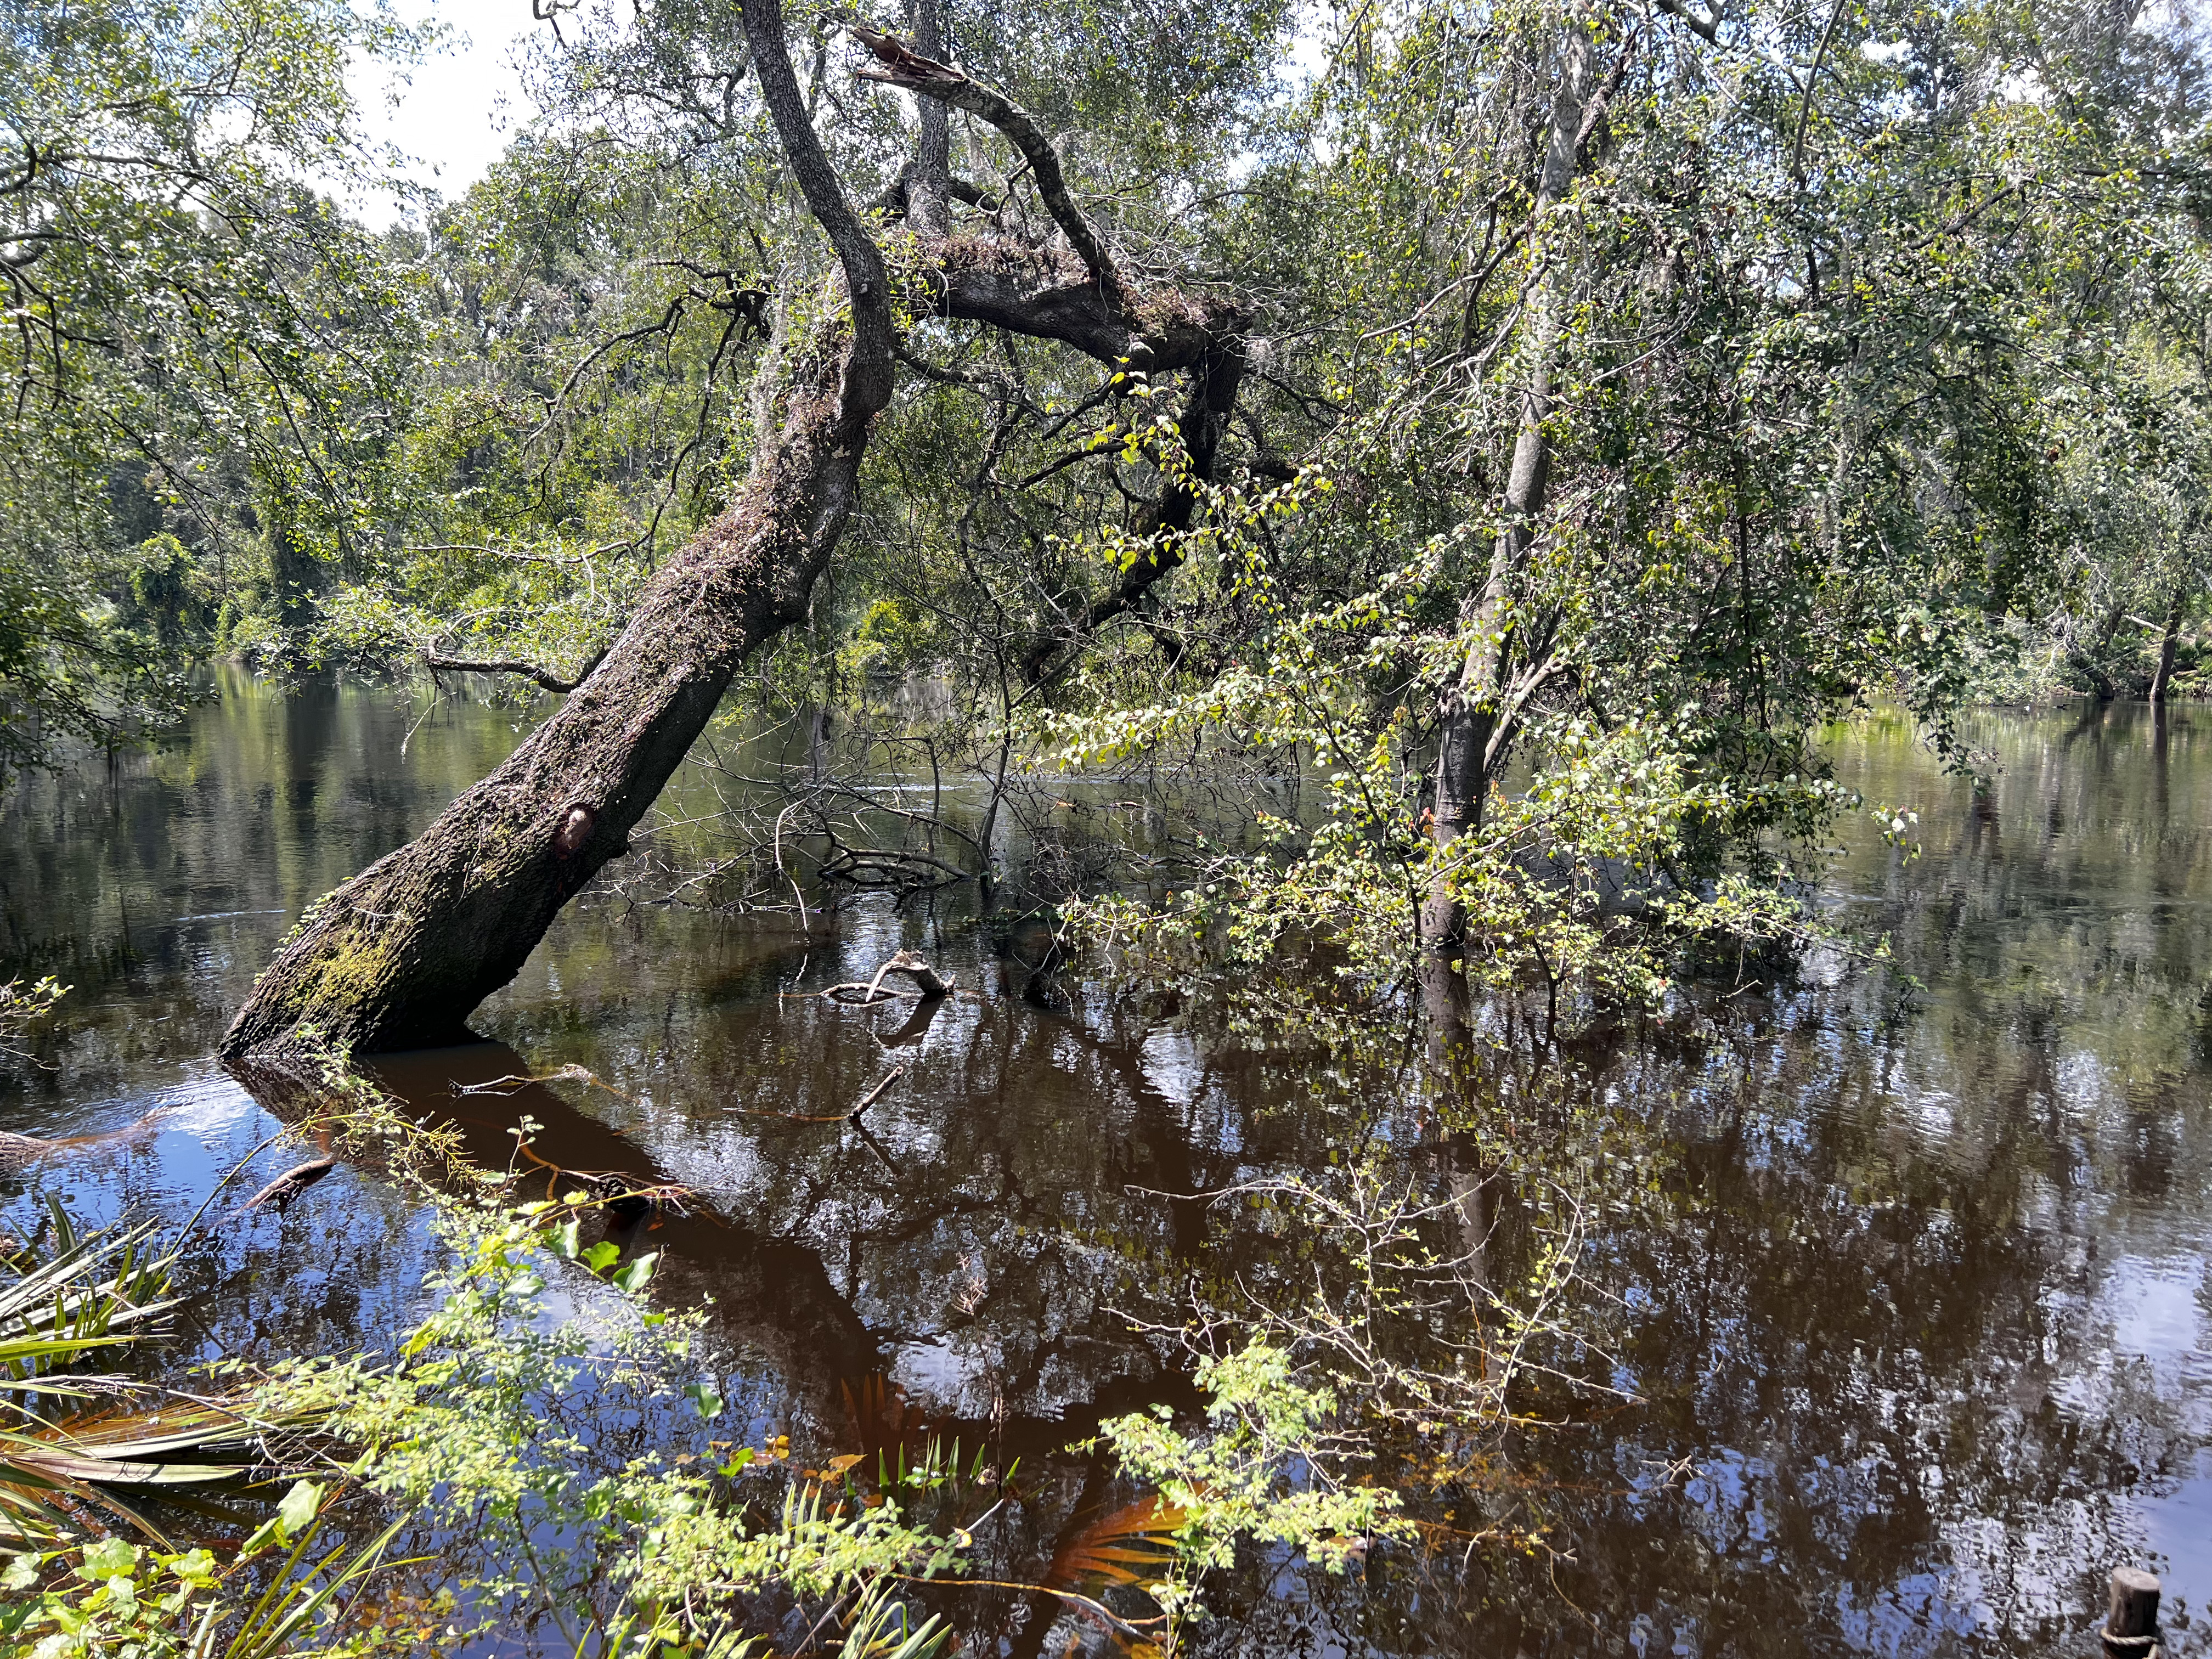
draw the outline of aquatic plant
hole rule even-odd
[[[27,1044],[30,1034],[52,1016],[63,996],[70,989],[49,975],[30,982],[19,976],[0,984],[0,1054],[19,1060],[29,1059],[31,1052]]]
[[[185,1551],[151,1549],[112,1536],[70,1549],[18,1553],[0,1571],[0,1589],[9,1593],[0,1610],[0,1638],[17,1639],[33,1659],[122,1654],[142,1659],[274,1659],[331,1623],[337,1601],[376,1571],[404,1520],[395,1522],[366,1547],[313,1553],[334,1495],[315,1482],[295,1483],[270,1517],[222,1563],[204,1547]],[[328,1650],[362,1654],[380,1646],[377,1632],[358,1632]]]
[[[321,1620],[336,1595],[376,1568],[398,1523],[365,1548],[310,1556],[322,1525],[324,1487],[297,1482],[272,1516],[220,1565],[207,1547],[178,1548],[145,1505],[149,1497],[238,1480],[242,1454],[265,1453],[267,1437],[301,1426],[312,1415],[294,1401],[256,1401],[240,1391],[201,1397],[76,1369],[84,1359],[165,1332],[177,1252],[157,1249],[153,1224],[82,1235],[58,1201],[49,1200],[45,1249],[17,1245],[0,1262],[0,1633],[40,1659],[99,1653],[255,1659],[291,1650],[295,1638]],[[94,1402],[66,1417],[52,1414],[57,1402]],[[117,1534],[118,1526],[147,1540],[143,1546]]]

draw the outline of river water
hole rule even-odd
[[[1473,1185],[1447,1127],[1589,1132],[1591,1155],[1543,1174],[1583,1206],[1579,1277],[1563,1315],[1595,1393],[1533,1386],[1521,1405],[1543,1425],[1501,1439],[1482,1492],[1433,1496],[1425,1547],[1380,1549],[1343,1580],[1256,1557],[1218,1589],[1201,1647],[1224,1654],[2086,1654],[2104,1574],[2126,1562],[2164,1576],[2168,1654],[2212,1654],[2212,710],[2106,707],[1977,717],[1987,785],[1944,774],[1903,724],[1875,716],[1834,734],[1838,772],[1877,803],[1920,814],[1917,856],[1850,824],[1825,885],[1836,920],[1891,952],[1863,970],[1825,957],[1553,1050],[1493,1048],[1475,1076],[1443,1084],[1419,1048],[1255,1040],[1198,1009],[1075,979],[1029,997],[1034,934],[862,903],[830,927],[587,898],[476,1022],[490,1043],[389,1063],[388,1087],[465,1117],[489,1146],[526,1110],[549,1161],[678,1180],[705,1196],[698,1212],[660,1224],[664,1297],[709,1292],[738,1428],[835,1448],[872,1413],[925,1417],[1036,1472],[994,1542],[999,1571],[1035,1576],[1101,1488],[1099,1463],[1059,1452],[1106,1413],[1193,1398],[1175,1346],[1131,1332],[1128,1310],[1170,1310],[1194,1289],[1281,1278],[1284,1232],[1199,1194],[1291,1175],[1325,1186],[1361,1146],[1462,1198],[1486,1190],[1507,1258],[1531,1170],[1490,1162]],[[305,904],[413,831],[518,740],[522,715],[349,682],[285,690],[234,676],[167,750],[17,787],[0,806],[0,973],[52,973],[75,987],[39,1070],[0,1081],[0,1129],[88,1141],[0,1177],[0,1221],[21,1230],[43,1193],[90,1217],[185,1212],[277,1124],[208,1057],[230,1011]],[[288,1214],[228,1222],[201,1246],[179,1359],[390,1346],[435,1255],[416,1206],[372,1175],[343,1168]],[[947,1601],[973,1652],[1109,1651],[1105,1632],[1013,1594]],[[860,977],[902,945],[957,970],[967,994],[913,1019],[787,994]],[[568,1065],[607,1083],[455,1100],[454,1085]],[[1451,1547],[1477,1513],[1541,1530],[1533,1557]],[[839,1116],[896,1063],[904,1074],[856,1127]]]

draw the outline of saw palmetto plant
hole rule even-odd
[[[82,1234],[58,1203],[50,1203],[44,1248],[22,1247],[0,1265],[0,1547],[52,1546],[108,1532],[117,1522],[159,1543],[167,1542],[144,1508],[147,1496],[162,1490],[205,1485],[238,1476],[240,1459],[271,1425],[219,1399],[186,1398],[87,1367],[143,1336],[158,1334],[177,1301],[171,1292],[175,1255],[158,1249],[149,1225]]]
[[[161,1334],[173,1307],[174,1249],[161,1249],[149,1225],[82,1234],[58,1204],[50,1201],[42,1243],[0,1255],[0,1650],[36,1640],[39,1653],[131,1652],[201,1659],[256,1659],[292,1650],[297,1640],[339,1615],[338,1600],[377,1570],[403,1519],[362,1548],[315,1549],[328,1505],[324,1487],[296,1481],[270,1517],[218,1562],[210,1550],[173,1541],[151,1511],[148,1499],[236,1480],[268,1462],[267,1436],[310,1425],[302,1412],[248,1407],[245,1398],[192,1397],[91,1367],[139,1338]]]

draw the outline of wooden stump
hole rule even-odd
[[[2111,1601],[2107,1620],[2100,1634],[2103,1651],[2111,1659],[2149,1659],[2157,1648],[2157,1616],[2160,1595],[2160,1581],[2155,1576],[2140,1569],[2123,1566],[2113,1570],[2110,1583]]]

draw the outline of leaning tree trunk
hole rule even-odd
[[[810,121],[787,59],[778,0],[743,0],[742,18],[759,84],[802,194],[839,255],[850,317],[830,295],[823,323],[783,362],[781,419],[735,502],[659,575],[621,636],[558,712],[501,768],[457,800],[422,836],[338,889],[313,913],[260,980],[221,1046],[227,1059],[281,1052],[319,1040],[370,1051],[455,1040],[477,1004],[514,976],[564,903],[616,855],[713,713],[737,670],[760,643],[799,618],[844,525],[872,417],[890,401],[893,331],[882,255],[848,206]],[[902,296],[914,313],[962,319],[1060,343],[1116,368],[1137,362],[1194,374],[1183,429],[1190,477],[1167,489],[1146,570],[1073,629],[1069,648],[1174,569],[1243,373],[1241,310],[1161,284],[1139,292],[1069,190],[1057,152],[1030,115],[999,92],[887,35],[849,23],[880,61],[862,77],[914,92],[941,113],[955,106],[988,121],[1017,148],[1067,251],[944,233],[940,184],[965,199],[981,193],[945,180],[945,123],[925,120],[922,159],[903,185],[938,264]],[[926,40],[936,27],[933,0],[917,8]]]
[[[858,468],[872,418],[890,399],[891,340],[886,281],[879,253],[848,209],[808,119],[786,55],[777,0],[744,0],[742,16],[761,87],[804,197],[839,254],[850,315],[836,295],[823,308],[830,315],[774,363],[780,419],[734,502],[662,570],[612,647],[562,708],[496,770],[461,796],[419,837],[341,886],[314,908],[262,976],[220,1045],[226,1059],[282,1053],[322,1041],[368,1052],[457,1041],[477,1004],[514,976],[563,905],[616,856],[714,711],[736,671],[763,641],[803,617],[813,581],[833,550],[854,499]]]

